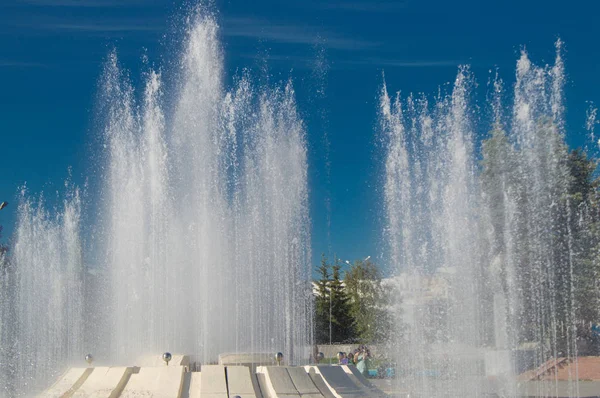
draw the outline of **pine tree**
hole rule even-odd
[[[332,334],[332,341],[338,343],[350,342],[354,336],[353,331],[353,319],[350,312],[350,302],[342,281],[340,272],[342,267],[338,258],[336,258],[333,266],[332,267],[332,279],[330,284],[331,294],[331,312]]]
[[[319,275],[319,279],[315,281],[315,334],[315,340],[317,344],[329,343],[330,338],[329,329],[330,307],[330,294],[329,290],[330,276],[330,266],[324,254],[323,253],[320,266],[316,269]]]
[[[352,316],[354,329],[357,337],[360,342],[369,344],[383,342],[387,341],[393,328],[393,320],[390,311],[390,298],[385,288],[382,284],[380,272],[375,264],[368,260],[366,261],[356,261],[346,273],[344,279],[350,303],[350,315]]]
[[[573,276],[574,280],[575,308],[578,320],[585,324],[596,323],[600,318],[600,301],[598,281],[600,276],[600,262],[598,257],[600,241],[600,222],[598,200],[598,188],[600,182],[594,175],[597,165],[597,160],[589,159],[586,153],[580,150],[572,150],[569,155],[569,166],[571,177],[569,191],[570,231],[572,235],[572,249],[574,256]]]

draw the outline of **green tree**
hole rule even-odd
[[[344,280],[350,303],[350,313],[354,321],[353,324],[357,339],[363,343],[377,343],[389,340],[390,333],[393,329],[393,320],[390,308],[390,299],[388,290],[383,286],[380,272],[376,264],[369,260],[365,261],[359,261],[354,262],[350,269],[346,272]]]
[[[483,204],[487,212],[481,219],[486,223],[481,235],[487,238],[482,242],[485,247],[483,253],[488,256],[489,266],[485,266],[480,270],[483,281],[479,289],[482,310],[481,317],[484,332],[482,339],[487,344],[495,344],[495,332],[494,295],[501,290],[507,297],[510,293],[507,281],[507,274],[505,258],[507,246],[507,217],[510,205],[506,193],[519,187],[518,180],[515,175],[516,165],[516,155],[507,135],[500,124],[496,124],[490,134],[489,138],[482,142],[482,162],[481,183]],[[513,324],[507,318],[507,325]],[[481,262],[486,265],[486,260]]]
[[[486,286],[492,286],[491,291],[496,291],[499,282],[507,295],[519,293],[517,314],[507,324],[516,326],[516,338],[520,341],[548,341],[553,342],[545,348],[555,354],[573,351],[575,325],[600,321],[600,295],[598,283],[600,272],[600,215],[596,159],[590,159],[585,151],[577,150],[569,152],[563,137],[553,120],[538,120],[533,137],[526,137],[515,146],[498,126],[492,130],[489,138],[483,142],[481,183],[489,228],[488,242],[490,261],[500,267],[492,266],[483,271]],[[509,292],[507,285],[508,272],[512,273],[513,292]],[[506,270],[509,255],[512,269]],[[485,293],[481,304],[486,306]]]
[[[569,188],[569,222],[571,237],[571,249],[573,254],[573,284],[576,318],[586,324],[600,322],[600,295],[598,283],[600,276],[600,234],[599,201],[598,189],[600,183],[594,173],[597,168],[597,160],[588,158],[586,151],[574,150],[569,153],[568,163],[571,177]]]
[[[505,241],[504,234],[506,226],[506,212],[505,193],[513,182],[512,173],[515,167],[514,160],[514,152],[506,134],[502,129],[498,127],[492,130],[488,139],[483,141],[482,148],[483,157],[482,162],[483,168],[481,178],[485,201],[490,213],[490,220],[493,231],[493,235],[491,245],[492,255],[496,256],[502,253],[505,249]]]
[[[332,267],[332,278],[330,283],[331,307],[332,341],[337,343],[350,342],[354,337],[354,330],[353,326],[354,320],[351,315],[350,301],[343,282],[341,279],[341,265],[340,260],[336,258]]]
[[[315,327],[315,340],[317,344],[329,343],[329,330],[330,300],[329,285],[330,277],[330,266],[324,254],[323,253],[320,265],[316,268],[320,279],[314,281],[315,287],[315,319],[314,323]]]
[[[350,305],[344,284],[341,278],[341,267],[339,259],[336,258],[333,265],[329,263],[327,258],[323,255],[317,271],[319,279],[315,281],[315,338],[317,343],[327,343],[331,342],[340,343],[347,342],[353,339],[353,319],[350,314]]]

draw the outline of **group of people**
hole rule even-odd
[[[355,349],[352,355],[352,362],[357,368],[364,376],[368,376],[368,366],[370,361],[371,355],[368,347],[364,345],[360,345],[357,349]]]
[[[362,374],[366,376],[368,375],[368,367],[371,356],[369,349],[365,345],[361,345],[352,352],[347,354],[342,352],[340,353],[339,362],[340,365],[346,365],[350,364],[355,365]]]

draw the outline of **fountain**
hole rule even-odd
[[[272,86],[255,84],[250,71],[244,71],[227,87],[218,25],[212,15],[198,8],[189,18],[179,59],[171,65],[144,72],[144,88],[136,88],[120,64],[116,50],[109,54],[100,81],[98,119],[102,121],[101,163],[94,174],[100,176],[98,192],[83,199],[78,189],[68,182],[62,206],[50,211],[43,197],[35,200],[23,189],[12,258],[0,257],[0,383],[6,396],[32,395],[51,384],[67,367],[88,362],[83,378],[93,374],[91,364],[132,365],[148,354],[164,352],[161,372],[182,372],[181,353],[191,354],[204,365],[214,363],[221,352],[275,354],[277,363],[303,364],[310,356],[312,337],[312,299],[305,125],[298,114],[292,82]],[[583,314],[582,275],[587,254],[600,244],[594,233],[593,200],[575,194],[569,153],[564,142],[564,71],[559,40],[555,65],[542,67],[533,65],[524,51],[518,62],[512,107],[505,113],[503,82],[497,77],[492,86],[490,136],[479,149],[477,109],[473,102],[474,76],[468,67],[461,67],[451,91],[430,101],[426,96],[390,97],[385,83],[381,93],[379,120],[386,147],[384,194],[390,262],[398,273],[401,295],[396,306],[399,335],[394,342],[399,388],[424,397],[448,396],[479,397],[494,391],[503,396],[519,396],[518,374],[559,359],[577,364],[581,323],[598,314]],[[375,387],[351,382],[347,367],[259,369],[264,383],[277,372],[313,380],[346,377],[337,389],[353,385],[357,395]],[[569,396],[580,395],[577,365],[568,380]],[[556,381],[539,378],[538,394],[557,387]],[[206,372],[225,376],[224,368],[206,366]],[[130,383],[152,379],[155,368]],[[600,291],[586,290],[600,304]],[[124,367],[122,377],[134,371]]]
[[[27,198],[26,190],[22,191],[18,214],[18,224],[10,268],[4,270],[10,298],[2,303],[3,323],[10,319],[2,329],[3,364],[2,368],[3,386],[6,390],[17,387],[25,391],[39,389],[64,371],[63,366],[68,362],[80,357],[83,344],[83,267],[80,234],[81,202],[79,191],[72,187],[67,187],[68,194],[56,216],[45,209],[43,197],[35,202]],[[4,390],[4,394],[12,396],[11,392]]]
[[[459,70],[451,93],[437,96],[432,105],[426,96],[390,97],[384,83],[381,96],[379,121],[387,146],[385,182],[386,234],[391,262],[400,276],[396,278],[403,288],[401,310],[397,313],[398,327],[405,331],[396,348],[402,388],[420,396],[442,396],[479,397],[493,390],[504,396],[518,396],[517,375],[528,369],[539,369],[558,357],[574,364],[567,383],[568,396],[578,396],[577,356],[578,309],[584,298],[578,296],[579,283],[585,282],[577,272],[594,246],[589,230],[595,221],[589,202],[573,193],[574,178],[571,174],[565,136],[563,95],[564,69],[561,53],[562,42],[556,44],[556,61],[553,66],[535,67],[524,50],[518,62],[512,109],[505,113],[503,83],[497,76],[493,83],[490,101],[491,125],[483,128],[491,132],[479,152],[477,145],[477,109],[471,98],[474,86],[472,73],[465,66]],[[537,375],[530,380],[540,378],[537,393],[544,396],[549,390],[558,391],[556,382]]]
[[[15,349],[15,369],[3,375],[13,395],[32,393],[50,385],[66,367],[83,362],[84,353],[91,350],[97,363],[132,364],[148,353],[169,352],[192,354],[202,363],[216,363],[218,354],[226,352],[279,352],[292,364],[308,360],[312,337],[312,306],[310,282],[310,244],[305,127],[296,110],[294,90],[291,81],[275,86],[255,86],[250,71],[244,71],[230,88],[226,88],[218,25],[212,15],[198,8],[189,19],[179,61],[170,76],[160,70],[147,70],[141,99],[119,62],[116,51],[110,52],[101,78],[98,118],[103,121],[102,164],[98,166],[100,192],[91,204],[83,202],[76,188],[69,188],[63,209],[54,212],[46,211],[43,200],[35,203],[22,194],[13,258],[15,302],[1,307],[3,311],[15,311],[15,322],[10,333],[3,333],[2,351]],[[90,210],[93,225],[83,225],[81,213]]]
[[[386,166],[385,198],[389,221],[388,232],[392,263],[397,265],[414,282],[409,284],[414,302],[407,297],[403,314],[409,318],[405,343],[399,344],[401,361],[407,367],[402,371],[409,375],[409,391],[418,391],[425,396],[440,396],[447,390],[445,386],[429,383],[425,370],[446,368],[446,357],[461,358],[461,381],[455,385],[457,396],[477,396],[480,390],[479,384],[466,382],[476,373],[476,363],[468,360],[469,352],[465,345],[478,346],[481,340],[478,315],[478,264],[480,264],[481,250],[476,244],[479,231],[477,221],[478,200],[476,187],[475,162],[473,155],[473,129],[468,97],[473,78],[467,68],[459,70],[453,91],[448,97],[438,99],[431,112],[427,99],[409,97],[403,105],[398,95],[392,102],[384,86],[381,98],[381,123],[389,141]],[[450,305],[443,307],[445,303],[434,303],[428,312],[422,310],[420,300],[432,276],[438,272],[443,275],[446,293],[454,298]]]

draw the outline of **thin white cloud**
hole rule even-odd
[[[377,47],[379,44],[377,43],[356,39],[345,38],[310,25],[292,25],[274,24],[267,21],[250,18],[229,18],[224,21],[223,28],[223,32],[224,36],[253,38],[263,40],[281,43],[311,45],[320,44],[330,49],[349,50],[360,50]]]
[[[389,12],[401,10],[407,7],[408,3],[408,0],[370,0],[355,1],[350,0],[346,1],[319,1],[317,4],[318,8],[327,10],[344,11],[367,12]]]
[[[156,31],[157,27],[154,25],[130,24],[117,23],[112,24],[102,22],[104,23],[89,23],[85,24],[79,23],[63,23],[49,24],[45,25],[45,28],[53,30],[79,31],[82,32],[95,32],[99,33],[106,32],[124,32],[147,31]]]
[[[465,64],[465,61],[453,60],[407,60],[391,59],[366,57],[364,58],[349,60],[342,60],[337,63],[353,65],[367,65],[391,67],[456,67]]]
[[[71,21],[67,19],[52,17],[44,17],[35,19],[31,18],[26,20],[16,21],[12,21],[9,25],[13,27],[24,29],[31,34],[59,34],[67,32],[78,32],[96,35],[110,35],[126,33],[147,32],[154,32],[159,30],[164,25],[162,21],[143,19],[122,18],[80,19]]]
[[[143,0],[20,0],[20,3],[24,5],[28,5],[50,7],[70,7],[87,8],[126,7],[148,5],[148,2],[144,2]]]
[[[242,58],[247,59],[262,61],[266,61],[278,63],[282,63],[286,64],[295,69],[311,69],[315,62],[315,58],[308,55],[307,56],[291,55],[280,54],[278,55],[269,54],[251,53],[239,53],[238,56]]]
[[[43,68],[47,67],[47,65],[39,63],[11,60],[4,60],[0,59],[0,67],[26,68]]]

